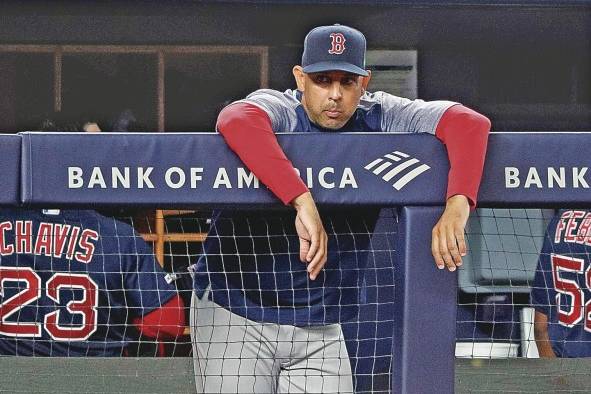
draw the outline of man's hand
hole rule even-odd
[[[469,203],[467,197],[462,195],[454,195],[447,200],[446,207],[441,217],[432,230],[432,253],[438,268],[443,269],[446,265],[449,271],[455,271],[462,263],[462,256],[466,255],[467,249],[464,235],[464,231],[469,215]]]
[[[327,261],[327,235],[325,231],[316,206],[310,192],[306,192],[292,200],[291,205],[296,209],[297,213],[295,225],[300,244],[300,260],[308,265],[307,270],[311,280],[315,280]]]

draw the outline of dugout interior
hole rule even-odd
[[[293,1],[203,2],[183,1],[167,4],[152,2],[64,2],[49,4],[39,1],[20,2],[11,0],[1,3],[0,13],[3,17],[0,27],[0,83],[4,92],[0,105],[0,131],[11,132],[32,129],[31,117],[53,109],[97,111],[108,119],[127,106],[135,107],[139,120],[150,131],[210,131],[215,113],[224,102],[243,96],[258,87],[269,86],[280,90],[294,87],[290,69],[301,60],[302,38],[312,26],[337,21],[360,28],[366,34],[370,49],[418,50],[418,96],[428,100],[446,98],[465,103],[491,117],[494,130],[587,130],[590,121],[591,89],[589,42],[590,9],[584,1],[509,1],[495,6],[484,1],[397,2],[342,0],[323,0],[302,6]],[[88,95],[86,100],[71,99],[78,93]]]

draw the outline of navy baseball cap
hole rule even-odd
[[[360,31],[344,25],[335,24],[328,26],[320,26],[313,29],[306,35],[304,43],[304,50],[302,58],[303,72],[309,73],[338,70],[364,76],[369,75],[365,68],[365,63],[366,41],[365,37]]]

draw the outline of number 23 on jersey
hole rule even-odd
[[[0,296],[3,300],[0,306],[0,335],[28,338],[35,337],[41,337],[43,328],[54,340],[63,341],[81,341],[86,340],[97,330],[98,285],[86,274],[63,273],[56,273],[43,285],[41,277],[30,267],[0,267]],[[69,314],[81,316],[81,323],[64,325],[60,323],[60,315],[65,311],[57,309],[42,317],[43,322],[31,321],[14,321],[15,317],[19,317],[19,311],[44,296],[49,298],[58,305],[64,303],[60,296],[63,290],[78,290],[82,293],[81,299],[71,300],[64,306]],[[23,283],[25,288],[9,298],[5,298],[8,283]]]

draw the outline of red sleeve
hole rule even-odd
[[[288,204],[296,197],[308,191],[306,186],[297,174],[291,162],[286,156],[278,143],[269,118],[265,111],[253,105],[244,103],[237,103],[227,107],[219,114],[216,127],[228,145],[263,184],[267,186],[284,204]]]
[[[184,309],[184,301],[177,295],[159,308],[154,310],[142,317],[138,317],[133,320],[133,323],[142,335],[160,340],[167,339],[173,339],[183,335],[186,323]]]
[[[448,179],[447,198],[458,194],[465,195],[469,199],[472,209],[476,206],[478,191],[482,175],[489,131],[491,126],[490,119],[462,105],[455,105],[446,110],[439,122],[436,129],[436,136],[446,145],[450,166]]]

